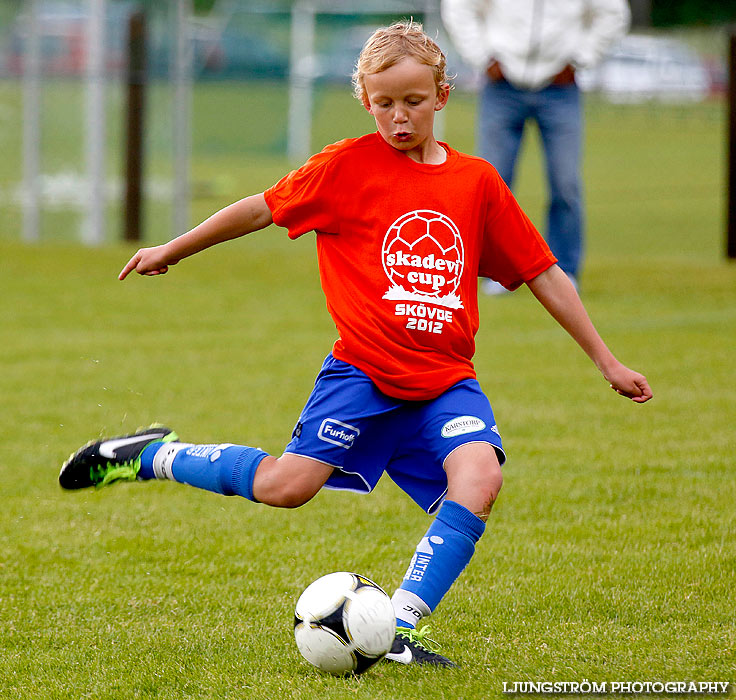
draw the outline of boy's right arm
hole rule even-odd
[[[242,236],[261,229],[273,223],[271,212],[266,203],[263,193],[247,197],[222,209],[188,232],[162,245],[138,250],[119,274],[119,279],[123,281],[134,269],[138,274],[152,276],[166,273],[169,267],[183,259],[216,244]]]

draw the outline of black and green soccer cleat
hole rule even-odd
[[[170,442],[178,440],[178,436],[170,429],[161,425],[155,424],[146,429],[142,429],[133,434],[90,442],[70,456],[60,469],[59,482],[62,488],[71,490],[94,486],[99,487],[120,481],[136,481],[140,466],[140,457],[146,446],[153,442]]]
[[[431,631],[429,626],[425,626],[420,630],[397,626],[395,639],[391,649],[385,658],[391,661],[406,664],[418,664],[451,667],[457,667],[457,665],[445,657],[437,653],[438,645],[426,635]]]

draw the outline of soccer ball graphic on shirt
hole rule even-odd
[[[392,285],[383,298],[393,300],[408,300],[431,303],[452,308],[462,308],[462,301],[457,294],[464,266],[464,247],[458,228],[449,216],[430,210],[415,210],[402,215],[390,227],[385,236],[382,248],[383,269]]]
[[[301,595],[296,604],[294,630],[297,647],[305,659],[322,671],[338,675],[363,673],[386,655],[391,649],[395,636],[395,615],[390,598],[378,585],[363,576],[348,572],[335,572],[321,577],[308,586]]]

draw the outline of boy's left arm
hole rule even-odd
[[[596,365],[610,385],[616,392],[642,404],[652,398],[653,394],[645,376],[628,368],[618,361],[606,345],[594,327],[574,287],[564,272],[556,265],[554,265],[527,283],[531,291],[547,310],[581,347]]]

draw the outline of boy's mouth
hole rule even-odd
[[[401,142],[410,140],[412,136],[411,132],[403,131],[393,133],[395,139]]]

